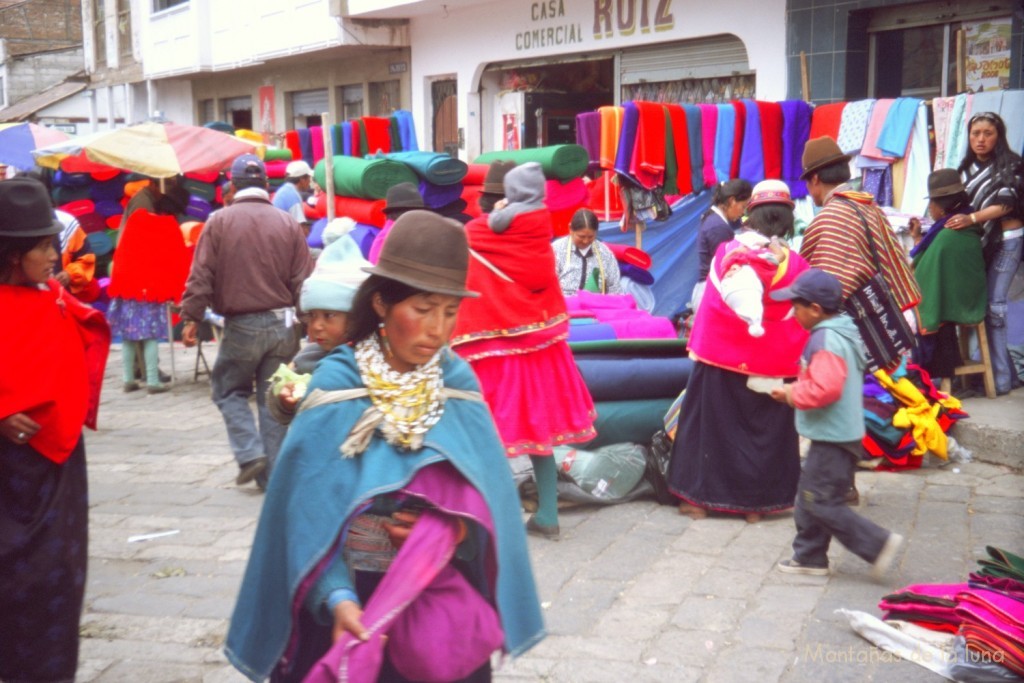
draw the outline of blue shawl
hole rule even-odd
[[[714,165],[718,182],[724,182],[730,180],[731,162],[734,142],[735,110],[730,104],[718,104],[718,123],[716,134]]]
[[[378,495],[404,487],[423,466],[447,459],[486,500],[493,518],[497,537],[492,539],[497,561],[496,605],[505,635],[505,649],[514,656],[525,652],[545,635],[520,513],[520,503],[501,442],[485,403],[461,399],[448,399],[441,420],[429,431],[421,451],[400,451],[375,434],[367,450],[353,458],[341,458],[339,447],[370,402],[368,397],[319,406],[299,413],[289,429],[270,480],[251,553],[228,632],[225,651],[231,663],[254,682],[267,678],[286,650],[293,629],[293,613],[300,590],[335,545],[347,521],[360,506]],[[309,391],[363,388],[351,346],[342,346],[329,353],[316,367]],[[477,380],[467,363],[447,350],[441,364],[445,387],[480,392]]]

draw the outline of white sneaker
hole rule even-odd
[[[885,575],[893,563],[904,539],[899,533],[890,533],[878,556],[873,564],[871,574],[873,578],[880,579]]]

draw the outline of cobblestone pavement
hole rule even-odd
[[[887,590],[911,583],[962,581],[989,544],[1024,551],[1024,475],[1007,467],[974,462],[897,474],[866,472],[858,475],[863,514],[908,537],[894,569],[882,584],[871,581],[866,563],[834,544],[830,577],[796,577],[773,572],[774,562],[788,555],[794,529],[791,514],[751,524],[719,516],[696,522],[678,515],[673,508],[645,501],[603,508],[579,508],[562,511],[562,542],[530,538],[532,557],[550,636],[520,659],[499,666],[496,681],[612,682],[921,681],[943,680],[918,665],[889,658],[856,636],[834,610],[843,607],[877,614],[876,603]],[[263,498],[252,486],[239,489],[221,417],[209,399],[209,380],[191,381],[196,351],[177,349],[177,385],[167,394],[121,393],[119,352],[111,353],[98,433],[87,433],[91,507],[90,560],[79,681],[150,683],[243,681],[222,656],[222,643]],[[135,542],[130,537],[162,532],[174,534]],[[162,366],[169,369],[166,346]]]

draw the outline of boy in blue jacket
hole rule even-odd
[[[866,359],[858,329],[850,317],[841,313],[842,286],[834,276],[819,269],[810,269],[799,276],[790,287],[771,293],[772,298],[779,301],[791,300],[796,320],[811,333],[803,354],[798,381],[772,390],[772,398],[796,408],[796,431],[812,441],[800,477],[794,515],[797,531],[793,546],[793,557],[779,562],[776,568],[782,573],[825,575],[829,573],[827,552],[833,535],[852,552],[873,565],[872,575],[879,579],[892,563],[903,539],[856,513],[846,505],[845,496],[851,486],[865,431],[862,403],[863,383]]]

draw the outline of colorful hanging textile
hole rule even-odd
[[[877,142],[883,130],[888,113],[894,102],[892,99],[878,99],[873,107],[866,134],[864,143],[857,161],[857,165],[862,168],[867,167],[877,167],[890,165],[895,161],[894,157],[887,156],[877,147]]]
[[[732,152],[735,141],[734,137],[735,129],[735,109],[729,104],[717,104],[716,107],[718,111],[718,124],[715,139],[714,165],[718,182],[724,182],[730,180]]]
[[[325,149],[322,126],[311,126],[309,129],[311,138],[311,142],[313,163],[314,164],[324,157]]]
[[[782,179],[789,185],[792,199],[798,199],[807,196],[806,184],[800,178],[802,171],[802,155],[805,144],[809,138],[812,114],[811,105],[801,100],[787,100],[780,103],[783,119],[782,142]]]
[[[838,136],[842,117],[842,112],[848,104],[845,102],[839,102],[815,107],[813,111],[810,132],[810,139],[826,136],[830,137],[835,140]]]
[[[699,192],[704,189],[703,173],[702,120],[700,108],[696,105],[684,104],[682,109],[685,111],[688,134],[688,140],[690,155],[690,175],[693,192]]]
[[[949,130],[950,126],[953,122],[951,118],[956,97],[937,97],[932,99],[932,108],[934,124],[934,132],[936,153],[933,169],[938,170],[946,168],[946,159]]]
[[[916,118],[918,107],[922,102],[920,98],[902,97],[897,99],[890,108],[885,120],[883,128],[878,138],[877,145],[880,151],[889,156],[899,158],[905,156],[911,132]]]
[[[765,179],[761,124],[759,110],[754,99],[741,100],[745,110],[745,123],[739,177],[743,178],[754,184]]]
[[[850,103],[843,109],[837,143],[842,151],[847,154],[858,154],[862,148],[867,131],[868,122],[875,102],[873,98]]]
[[[602,169],[610,170],[614,169],[619,145],[620,134],[623,123],[624,108],[615,106],[601,106],[598,110],[601,122],[600,145],[599,164]]]
[[[600,168],[601,134],[601,115],[598,111],[578,113],[576,117],[576,142],[586,149],[589,161],[588,172],[597,172]]]
[[[714,104],[700,104],[699,107],[701,111],[702,123],[702,149],[704,160],[702,172],[704,185],[708,187],[714,186],[718,181],[714,163],[715,159],[715,150],[718,121],[718,107]]]
[[[730,178],[740,178],[741,157],[743,146],[743,139],[745,128],[746,108],[740,101],[734,101],[730,103],[735,112],[733,153],[730,165]]]
[[[783,123],[781,106],[777,102],[756,101],[761,123],[761,136],[763,152],[764,177],[770,179],[782,179],[782,133]]]
[[[694,192],[692,180],[691,154],[688,124],[688,118],[683,106],[673,104],[666,107],[668,121],[672,131],[674,150],[674,157],[676,170],[675,189],[678,194],[689,194]],[[665,194],[673,194],[667,186]]]

